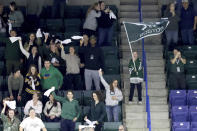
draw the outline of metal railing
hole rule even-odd
[[[145,83],[146,95],[146,104],[147,120],[147,128],[149,128],[149,131],[151,131],[151,121],[150,108],[150,104],[148,92],[148,86],[147,71],[147,65],[146,52],[144,46],[144,39],[142,39],[142,57],[143,61],[142,59],[144,70],[144,79]],[[138,0],[138,5],[139,17],[139,21],[142,22],[143,22],[142,10],[141,5],[141,0]]]

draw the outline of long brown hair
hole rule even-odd
[[[92,94],[93,97],[93,94],[97,94],[96,95],[99,101],[100,102],[104,101],[104,97],[101,91],[94,91]]]
[[[30,65],[28,72],[28,74],[26,75],[33,76],[31,77],[36,78],[38,76],[38,72],[36,66],[34,65]],[[32,74],[31,69],[33,66],[36,70],[34,75]]]
[[[87,11],[86,16],[87,18],[88,14],[92,11],[90,10],[95,10],[95,7],[100,5],[99,4],[97,1],[96,3],[95,3],[89,7]]]
[[[118,82],[118,80],[113,80],[110,84],[110,91],[113,92],[114,92],[113,82],[116,81]],[[120,91],[119,84],[119,83],[117,83],[117,87]]]
[[[7,112],[7,117],[9,122],[11,122],[11,119],[9,115],[9,112],[12,111],[14,112],[14,117],[15,115],[15,111],[16,110],[12,109],[9,108]]]

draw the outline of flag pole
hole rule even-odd
[[[136,68],[136,66],[133,55],[133,51],[131,46],[131,42],[129,40],[128,34],[125,26],[125,22],[123,20],[123,23],[126,33],[127,38],[129,45],[131,53],[133,64],[134,62],[134,70],[137,71]]]

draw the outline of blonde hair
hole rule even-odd
[[[97,2],[95,3],[89,7],[87,11],[86,16],[87,17],[90,12],[96,8],[96,6],[99,6],[99,3]]]

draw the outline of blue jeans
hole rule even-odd
[[[114,122],[119,122],[120,107],[119,105],[118,105],[114,106],[106,106],[106,110],[108,121],[108,122],[112,122],[114,118]]]
[[[113,33],[113,25],[112,27],[106,28],[98,28],[98,46],[106,46],[106,45],[110,46],[111,44]]]
[[[59,126],[61,126],[61,130],[59,131],[75,131],[75,122],[74,122],[71,120],[66,119],[62,119],[61,121],[61,125]]]
[[[166,35],[167,43],[168,47],[171,43],[172,41],[174,45],[174,43],[177,44],[178,40],[178,31],[177,30],[173,31],[167,31],[166,29],[166,33],[165,31]]]
[[[181,32],[183,44],[193,44],[194,40],[194,34],[192,33],[194,33],[193,30],[194,29],[182,29]]]

